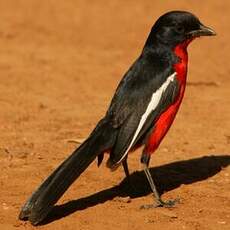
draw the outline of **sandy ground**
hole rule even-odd
[[[230,83],[229,79],[230,69],[230,34],[229,30],[230,10],[230,1],[201,1],[118,1],[74,1],[38,0],[8,1],[0,0],[0,163],[1,167],[0,180],[0,229],[35,229],[30,223],[17,220],[20,207],[40,182],[76,147],[75,143],[68,143],[68,139],[85,138],[105,112],[115,89],[123,74],[139,54],[153,22],[164,12],[174,9],[190,10],[200,17],[204,23],[213,27],[218,33],[218,37],[198,39],[189,48],[190,59],[189,82],[182,107],[172,128],[157,152],[152,158],[151,168],[164,199],[180,197],[180,203],[173,209],[162,209],[140,210],[140,206],[153,201],[139,163],[140,151],[136,151],[128,160],[132,173],[131,179],[137,188],[136,192],[128,190],[122,169],[112,173],[103,165],[98,169],[94,162],[62,198],[46,222],[37,229],[86,229],[90,230],[101,229],[139,229],[177,229],[230,230],[230,154]]]

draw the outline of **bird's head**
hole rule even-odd
[[[212,36],[217,34],[211,28],[204,26],[196,16],[188,12],[184,11],[171,11],[161,16],[156,22],[152,28],[151,32],[147,41],[145,45],[151,45],[157,42],[173,47],[181,43],[189,44],[189,42],[198,37],[203,36]]]

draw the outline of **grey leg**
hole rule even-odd
[[[141,208],[146,209],[156,207],[170,207],[174,206],[177,201],[178,203],[178,200],[172,200],[166,201],[166,202],[162,200],[157,190],[153,179],[148,167],[150,159],[150,155],[145,153],[145,149],[142,154],[141,161],[141,162],[143,166],[144,172],[146,176],[152,191],[154,196],[155,201],[156,199],[156,204],[145,205],[141,206]]]
[[[173,207],[178,200],[174,200],[164,201],[161,199],[159,194],[156,188],[155,184],[151,175],[148,167],[147,164],[143,164],[144,168],[144,171],[149,183],[155,199],[156,199],[156,204],[152,204],[146,205],[141,206],[142,209],[146,209],[158,207]]]

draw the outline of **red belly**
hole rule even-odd
[[[155,124],[155,128],[154,128],[152,133],[149,138],[145,147],[145,152],[148,154],[150,154],[154,152],[157,148],[161,142],[164,137],[171,126],[173,122],[182,100],[183,95],[181,95],[176,102],[172,105],[164,112],[161,115]]]

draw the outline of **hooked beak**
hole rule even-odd
[[[212,36],[216,35],[216,32],[212,29],[201,24],[199,29],[198,30],[190,31],[187,35],[192,37],[207,36]]]

